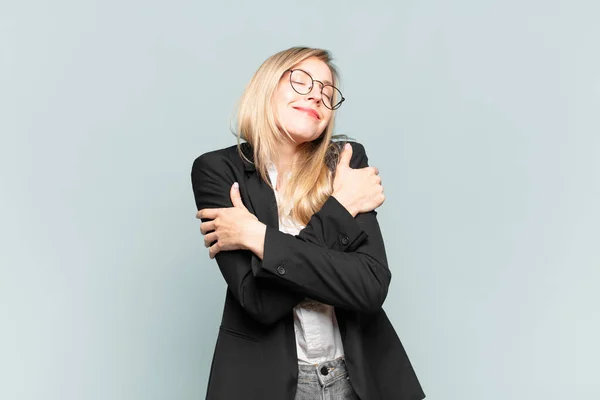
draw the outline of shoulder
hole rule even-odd
[[[210,151],[209,151],[202,154],[195,159],[193,163],[194,166],[206,166],[211,165],[217,163],[221,163],[231,158],[231,153],[237,153],[237,146],[235,145],[224,148]]]
[[[243,170],[248,162],[243,159],[239,153],[237,144],[225,148],[209,151],[198,156],[194,161],[192,167],[192,173],[206,170],[215,171],[223,171],[223,169]],[[247,147],[247,143],[242,143],[241,148],[245,155],[248,154]]]
[[[334,139],[330,141],[331,146],[335,146],[341,150],[342,150],[345,144],[348,143],[352,146],[354,151],[355,150],[364,151],[364,147],[361,143],[354,140],[352,140],[348,138],[341,138],[337,139]]]
[[[343,150],[345,144],[348,143],[352,146],[352,157],[349,165],[353,168],[360,168],[368,166],[368,159],[364,145],[359,142],[355,141],[347,140],[338,140],[330,142],[334,147],[336,153],[334,157],[335,161],[335,165],[337,166],[338,156]]]

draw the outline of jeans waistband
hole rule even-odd
[[[307,365],[299,364],[298,366],[299,372],[298,379],[310,382],[318,382],[323,385],[346,376],[348,373],[344,357],[341,357],[330,361],[326,361],[315,365]]]

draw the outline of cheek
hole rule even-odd
[[[278,127],[282,128],[282,125],[288,126],[289,125],[291,120],[293,120],[292,116],[290,115],[290,111],[288,107],[287,108],[285,104],[279,103],[275,108],[275,117]]]
[[[280,96],[278,96],[274,98],[273,105],[274,116],[276,121],[278,125],[280,125],[282,121],[286,119],[285,113],[286,109],[284,99]]]
[[[279,91],[274,99],[274,106],[275,116],[276,120],[279,125],[283,123],[285,124],[289,124],[293,118],[292,109],[288,106],[293,100],[292,96],[284,92]]]
[[[330,123],[332,118],[332,114],[330,113],[327,115],[323,114],[323,120],[321,122],[323,127],[325,127]]]

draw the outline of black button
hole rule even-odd
[[[326,376],[327,374],[328,376],[329,371],[327,367],[323,366],[320,371],[322,375]]]
[[[341,237],[340,235],[340,240],[341,242],[344,246],[349,244],[349,239],[346,235],[342,235]]]
[[[286,271],[284,267],[281,265],[277,267],[277,271],[280,275],[284,275]]]

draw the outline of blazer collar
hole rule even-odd
[[[261,177],[259,173],[254,173],[256,169],[254,161],[253,149],[246,141],[239,146],[243,156],[240,155],[245,171],[248,172],[246,185],[248,193],[248,200],[257,218],[268,226],[278,228],[279,226],[277,201],[273,190]]]
[[[240,149],[242,153],[241,157],[243,163],[245,171],[250,172],[257,170],[254,163],[254,153],[252,148],[249,143],[245,142],[240,145]]]

